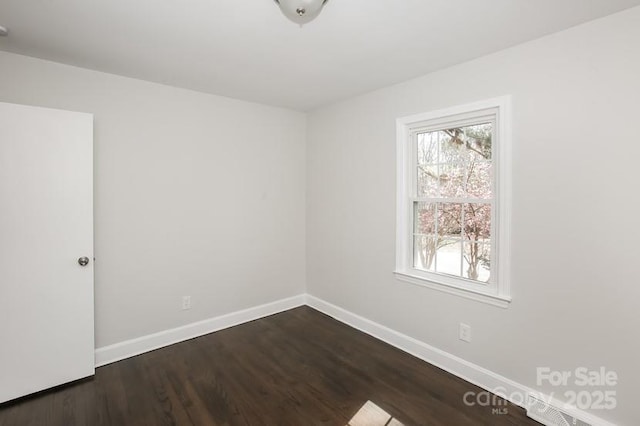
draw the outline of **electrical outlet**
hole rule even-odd
[[[471,326],[467,324],[461,323],[459,325],[459,339],[466,342],[471,342]]]
[[[182,299],[182,310],[187,310],[191,309],[191,296],[183,296]]]

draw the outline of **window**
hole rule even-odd
[[[505,307],[510,300],[509,286],[510,240],[510,159],[508,123],[509,98],[505,97],[449,109],[402,118],[397,120],[398,140],[397,252],[396,275],[399,279]]]

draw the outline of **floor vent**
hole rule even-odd
[[[541,423],[546,426],[593,426],[559,410],[543,400],[532,395],[528,395],[527,412],[527,416]]]

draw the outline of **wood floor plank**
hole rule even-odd
[[[245,426],[249,425],[300,426],[324,425],[335,426],[357,425],[376,426],[378,422],[397,426],[422,425],[436,426],[477,425],[537,425],[536,421],[527,418],[523,410],[504,401],[494,407],[468,406],[462,401],[466,392],[483,392],[480,388],[335,320],[308,307],[302,307],[174,345],[98,368],[94,379],[82,381],[0,405],[0,426],[147,426]],[[506,414],[495,414],[494,408],[506,409]]]

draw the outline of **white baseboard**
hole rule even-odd
[[[95,353],[96,367],[101,366],[190,339],[291,309],[305,304],[336,319],[354,328],[366,333],[490,392],[497,394],[526,409],[527,396],[531,394],[557,409],[593,426],[615,426],[614,424],[589,413],[572,407],[567,407],[563,402],[534,390],[491,371],[365,318],[311,295],[304,294],[194,323],[96,349]]]
[[[577,408],[568,407],[563,402],[534,390],[500,375],[451,354],[365,318],[311,295],[306,294],[306,304],[311,307],[332,317],[337,320],[387,343],[469,382],[483,389],[503,397],[518,406],[526,408],[528,394],[533,394],[551,406],[593,426],[615,426],[614,424]]]
[[[305,295],[299,295],[290,298],[284,299],[209,319],[129,340],[96,349],[95,354],[96,367],[101,366],[190,339],[261,318],[297,307],[305,305]]]

